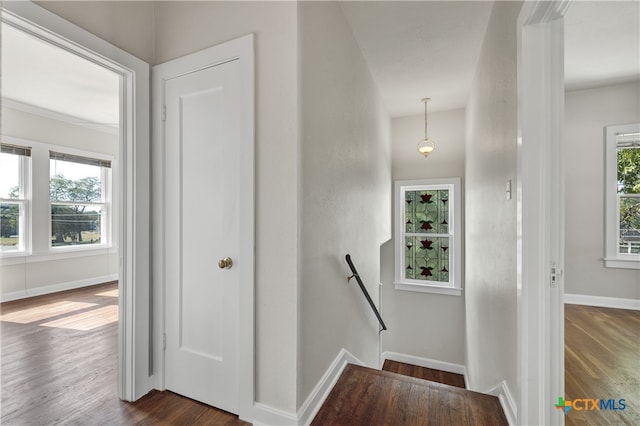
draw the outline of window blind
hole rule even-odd
[[[4,154],[20,155],[30,157],[31,155],[31,147],[27,147],[9,144],[1,143],[0,146],[0,152]]]
[[[618,148],[640,148],[640,133],[617,133],[616,136],[616,143]]]
[[[50,151],[50,159],[77,163],[87,165],[97,166],[100,167],[111,168],[111,161],[74,155],[69,154]]]

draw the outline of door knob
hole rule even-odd
[[[226,258],[219,260],[218,265],[220,269],[229,269],[233,266],[233,262],[231,258],[227,257]]]

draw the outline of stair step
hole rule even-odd
[[[320,426],[329,425],[447,425],[451,424],[468,425],[508,425],[500,404],[496,397],[448,385],[379,370],[348,364],[311,424]]]
[[[426,380],[450,385],[466,389],[464,375],[428,368],[415,365],[386,359],[381,370],[403,375]]]

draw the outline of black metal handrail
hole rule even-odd
[[[347,263],[350,268],[353,275],[347,278],[350,279],[355,277],[357,282],[365,297],[377,318],[382,328],[380,331],[387,330],[387,328],[378,310],[372,300],[357,271],[351,259],[350,254],[346,254],[345,258]]]

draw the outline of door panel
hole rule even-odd
[[[239,184],[240,96],[241,88],[237,70],[238,61],[232,61],[167,80],[165,86],[166,121],[165,126],[166,168],[166,277],[166,337],[165,370],[166,389],[234,413],[238,413],[238,330],[239,308],[239,207],[238,202]],[[218,268],[218,260],[228,257],[235,261],[230,269]]]

